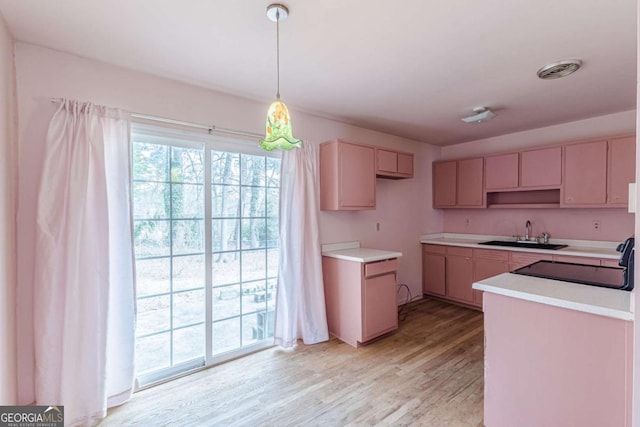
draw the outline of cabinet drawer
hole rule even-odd
[[[554,255],[554,261],[578,264],[596,265],[600,265],[600,259],[598,258],[583,257],[573,256],[566,256]]]
[[[447,247],[447,255],[451,255],[467,257],[472,257],[473,253],[473,249],[469,248],[461,247],[448,246],[450,247]]]
[[[500,261],[504,261],[509,262],[509,251],[494,250],[478,249],[473,249],[474,258]]]
[[[446,254],[447,248],[446,246],[441,245],[423,244],[423,252],[429,253],[440,254]]]
[[[541,260],[553,260],[553,256],[549,254],[534,253],[518,252],[511,252],[510,258],[510,262],[515,265],[520,265],[524,266]]]
[[[364,265],[365,277],[367,278],[384,274],[396,272],[398,269],[398,262],[397,258],[395,259],[367,263]]]

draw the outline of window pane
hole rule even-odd
[[[212,326],[213,354],[218,354],[235,349],[240,347],[240,317],[217,322],[214,322]]]
[[[173,258],[173,291],[176,291],[199,288],[204,288],[205,284],[205,274],[204,255],[197,255],[193,256],[181,256]]]
[[[265,188],[251,187],[241,187],[242,212],[242,217],[266,217],[265,202]]]
[[[267,287],[272,296],[272,297],[267,300],[267,308],[270,312],[275,310],[276,301],[277,287],[277,278],[273,278],[275,279],[269,279],[267,282]]]
[[[242,239],[242,248],[245,249],[264,248],[266,245],[266,219],[241,219],[242,229],[241,228]]]
[[[155,294],[168,293],[170,290],[170,265],[171,257],[157,259],[139,260],[136,263],[136,283],[137,297],[141,297]]]
[[[274,294],[266,289],[266,280],[260,280],[258,281],[251,282],[243,284],[242,313],[245,314],[263,310],[266,308],[266,302],[274,297]]]
[[[162,334],[136,339],[135,363],[137,375],[148,372],[168,367],[170,366],[170,332]]]
[[[258,325],[257,314],[250,314],[242,317],[243,327],[242,345],[248,345],[252,344],[256,342],[260,339],[266,339],[266,333],[265,328]]]
[[[182,254],[201,253],[204,249],[204,225],[203,220],[181,220],[177,221],[173,221],[173,255]]]
[[[277,277],[278,275],[279,249],[268,249],[267,252],[267,277]]]
[[[270,188],[266,190],[266,208],[267,206],[266,215],[269,217],[277,217],[279,213],[279,188]]]
[[[173,362],[175,364],[203,357],[204,355],[204,347],[205,327],[203,322],[202,324],[176,330],[173,335],[173,349],[174,353]]]
[[[232,252],[230,253],[214,253],[212,256],[212,285],[215,286],[236,283],[240,282],[240,252]]]
[[[204,201],[203,186],[201,185],[187,184],[172,184],[171,189],[173,218],[204,218]]]
[[[211,160],[212,184],[233,184],[238,185],[240,182],[239,170],[240,167],[239,154],[235,153],[222,152],[218,151],[211,151]]]
[[[244,282],[260,279],[266,279],[266,267],[265,250],[256,250],[254,251],[243,251],[242,256],[242,278]]]
[[[266,159],[266,185],[269,187],[280,187],[280,174],[281,162],[280,158],[272,158],[270,157]]]
[[[267,247],[272,248],[279,248],[279,228],[278,217],[275,218],[268,218],[266,224],[267,241],[266,243]]]
[[[155,221],[134,221],[134,240],[136,257],[141,258],[151,256],[166,256],[170,254],[169,241],[169,221],[159,220]]]
[[[168,146],[145,143],[134,143],[132,152],[133,176],[133,180],[143,180],[168,182]],[[135,136],[132,140],[135,142]]]
[[[192,149],[188,148],[172,147],[171,152],[171,182],[194,183],[198,183],[202,184],[204,181],[204,170],[203,166],[204,156],[204,152],[200,149]]]
[[[141,336],[157,332],[165,331],[170,329],[170,295],[164,295],[166,296],[152,297],[137,300],[137,313],[136,336]]]
[[[212,317],[214,321],[240,315],[240,285],[233,285],[229,286],[217,287],[213,289],[213,310]]]
[[[212,222],[212,248],[214,252],[239,250],[238,239],[238,230],[239,220],[235,219],[224,220],[218,219],[214,219]]]
[[[265,186],[265,156],[258,156],[242,154],[241,157],[241,168],[242,172],[241,177],[241,185],[256,186]]]
[[[239,205],[240,197],[239,199],[240,187],[238,186],[222,185],[212,185],[212,217],[240,217]]]
[[[192,291],[176,293],[173,296],[173,327],[176,328],[201,322],[204,320],[205,305],[204,290],[205,289]]]
[[[133,210],[135,219],[160,219],[169,217],[169,184],[164,183],[144,182],[133,182]]]

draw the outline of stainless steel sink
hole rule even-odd
[[[524,248],[538,249],[555,250],[567,247],[567,245],[553,244],[549,244],[533,242],[512,241],[508,241],[492,240],[494,241],[481,242],[480,245],[497,246],[515,247]]]

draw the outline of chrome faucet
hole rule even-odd
[[[527,241],[529,240],[529,236],[531,231],[531,224],[530,220],[527,220],[525,226],[525,233],[524,240]]]

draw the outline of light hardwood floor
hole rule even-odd
[[[111,410],[100,426],[343,426],[347,425],[482,426],[483,384],[483,313],[430,299],[425,299],[412,304],[408,315],[395,334],[363,347],[356,349],[334,339],[328,342],[310,346],[299,345],[295,350],[269,349],[138,393],[127,403]]]

